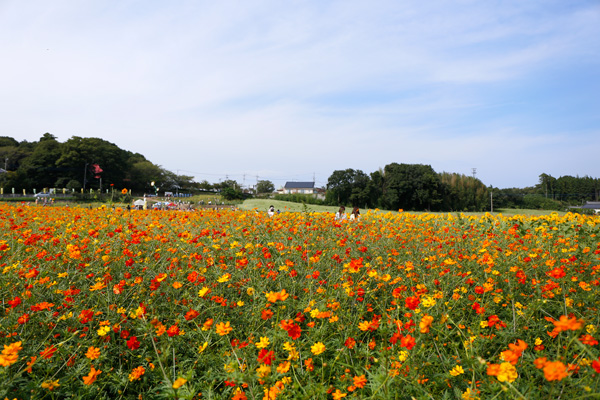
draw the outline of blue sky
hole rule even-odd
[[[475,173],[485,184],[501,188],[534,186],[540,174],[600,177],[600,2],[595,1],[369,1],[184,1],[0,0],[0,135],[33,142],[48,131],[63,142],[73,136],[98,137],[142,155],[169,170],[214,182],[228,178],[250,186],[258,178],[272,180],[277,187],[289,180],[313,180],[323,187],[334,170],[351,168],[370,173],[392,162],[428,164],[439,172]]]

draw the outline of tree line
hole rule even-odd
[[[477,178],[463,174],[443,172],[438,174],[430,165],[390,163],[383,168],[369,174],[359,170],[350,169],[334,171],[328,180],[325,204],[394,210],[400,209],[416,211],[489,211],[493,208],[539,209],[562,210],[571,205],[580,205],[588,201],[598,201],[600,194],[600,178],[563,176],[556,179],[547,174],[541,174],[538,184],[532,187],[499,189],[487,186]]]
[[[417,210],[440,211],[449,210],[472,211],[483,211],[489,208],[488,189],[480,180],[473,177],[455,173],[436,173],[430,165],[392,163],[368,175],[360,170],[348,169],[334,171],[328,180],[325,203],[332,205],[356,206],[368,208],[376,208],[392,210]]]
[[[193,181],[193,177],[173,173],[153,163],[140,154],[121,149],[114,144],[100,138],[86,138],[74,136],[61,144],[51,133],[46,133],[36,142],[21,141],[5,136],[0,137],[0,166],[2,170],[1,183],[6,193],[7,188],[25,189],[30,194],[34,189],[39,190],[46,188],[65,188],[71,190],[90,189],[103,190],[116,186],[119,190],[126,188],[138,193],[153,193],[158,187],[162,190],[176,190],[182,188],[200,188],[204,185],[212,186],[208,182],[198,183]]]
[[[539,182],[532,187],[501,189],[488,187],[477,178],[463,174],[443,172],[438,173],[429,165],[392,163],[369,174],[360,170],[350,169],[334,171],[328,179],[324,204],[366,207],[392,210],[467,211],[489,211],[491,207],[498,208],[564,209],[568,205],[582,204],[586,201],[598,201],[600,197],[600,178],[563,176],[556,178],[544,173],[539,176]],[[86,138],[74,136],[62,143],[49,133],[45,133],[37,142],[20,141],[6,136],[0,136],[0,168],[3,172],[0,177],[0,183],[5,193],[11,188],[24,189],[30,193],[35,189],[52,188],[64,188],[77,191],[84,189],[105,190],[113,186],[119,190],[126,188],[137,194],[155,192],[159,187],[161,191],[219,191],[226,199],[241,199],[249,195],[236,180],[226,180],[219,183],[197,182],[190,176],[176,174],[153,163],[140,154],[121,149],[114,144],[99,138]],[[268,179],[257,182],[254,194],[270,194],[276,189]]]

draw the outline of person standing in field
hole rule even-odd
[[[341,205],[338,211],[335,215],[335,220],[340,222],[345,220],[346,218],[345,207]]]
[[[271,205],[268,210],[268,215],[269,217],[273,217],[275,212],[274,206],[272,205]]]
[[[358,207],[354,207],[352,212],[350,216],[350,220],[358,220],[360,218],[360,214],[359,209]]]

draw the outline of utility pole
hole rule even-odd
[[[490,201],[491,209],[491,213],[493,213],[493,192],[494,191],[490,190]]]

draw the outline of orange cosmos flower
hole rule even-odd
[[[124,188],[123,188],[121,192],[123,195],[124,195],[128,193],[128,189]]]
[[[4,345],[4,349],[0,355],[0,366],[7,367],[17,362],[18,358],[18,351],[22,350],[21,341],[15,342],[9,345]]]
[[[424,334],[429,332],[430,328],[431,325],[434,319],[432,316],[428,315],[424,315],[421,320],[419,324],[420,332]]]
[[[100,349],[92,346],[90,346],[87,351],[85,355],[88,359],[93,360],[99,358],[100,354]]]
[[[551,381],[555,381],[553,380],[559,381],[563,379],[568,376],[567,369],[563,363],[559,361],[549,361],[544,364],[543,370],[546,380]]]
[[[98,370],[97,370],[92,366],[90,371],[88,375],[83,377],[83,381],[85,385],[90,385],[95,382],[98,376],[102,371]]]
[[[305,366],[308,371],[312,371],[314,370],[314,366],[313,359],[311,358],[309,358],[304,361]]]
[[[173,389],[177,389],[184,385],[187,381],[185,378],[177,378],[173,384],[173,386],[172,384]]]
[[[208,318],[203,324],[202,329],[203,331],[207,331],[208,330],[212,327],[214,320],[212,318]]]
[[[545,366],[547,362],[547,358],[546,357],[542,357],[534,360],[534,364],[537,369],[541,369]]]
[[[558,321],[553,321],[554,327],[555,325],[554,331],[559,332],[570,330],[576,330],[581,329],[582,325],[583,325],[583,321],[579,320],[575,317],[570,318],[564,315],[561,315]]]
[[[230,333],[233,329],[230,325],[230,322],[228,321],[225,323],[221,322],[216,325],[216,331],[220,336],[224,336]]]
[[[288,294],[284,288],[281,292],[270,292],[266,293],[266,297],[269,302],[274,303],[279,300],[280,301],[285,301],[289,296],[289,292]]]
[[[367,380],[364,374],[362,375],[353,377],[353,385],[358,388],[362,388],[366,385],[367,381]]]
[[[139,367],[134,368],[128,377],[130,382],[132,382],[141,378],[142,374],[143,376],[145,372],[145,368],[143,366],[139,366]]]

